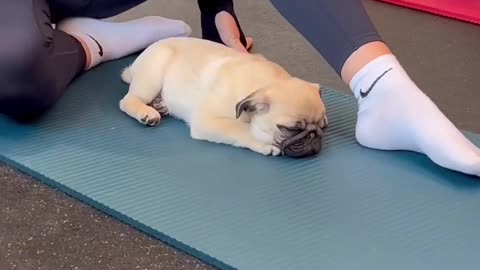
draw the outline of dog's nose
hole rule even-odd
[[[313,153],[316,154],[320,152],[322,148],[322,142],[323,144],[322,136],[314,136],[314,137],[311,142],[311,148]]]
[[[288,146],[283,149],[285,154],[292,157],[300,158],[312,156],[317,154],[321,151],[322,147],[322,136],[317,135],[315,131],[314,131],[307,134],[302,140]]]

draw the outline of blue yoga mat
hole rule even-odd
[[[292,159],[285,157],[265,157],[247,150],[224,145],[192,140],[185,124],[174,119],[167,119],[157,128],[145,128],[118,110],[118,102],[128,89],[119,76],[121,69],[134,60],[133,56],[99,66],[77,79],[59,103],[46,117],[32,125],[20,125],[0,117],[0,154],[3,161],[169,244],[222,269],[276,270],[291,269],[357,269],[410,269],[476,269],[480,263],[480,179],[440,168],[422,155],[406,152],[388,152],[366,149],[355,143],[354,134],[357,107],[353,97],[330,90],[323,91],[331,124],[326,135],[323,152],[318,156],[305,159]],[[468,134],[474,143],[480,144],[480,135]]]

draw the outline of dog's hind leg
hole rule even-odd
[[[152,102],[158,97],[159,97],[162,89],[164,76],[172,52],[169,48],[164,48],[155,55],[141,55],[137,62],[126,70],[124,72],[126,79],[130,79],[129,91],[119,103],[121,110],[131,117],[134,118],[141,123],[148,126],[153,126],[157,125],[162,117],[159,111],[151,106]]]
[[[168,108],[167,107],[164,102],[162,97],[160,95],[152,101],[151,106],[160,113],[161,117],[164,118],[168,116],[169,114]]]

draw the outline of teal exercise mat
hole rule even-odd
[[[388,152],[366,149],[355,143],[354,134],[357,107],[353,97],[329,90],[323,91],[331,124],[325,139],[323,152],[317,158],[293,159],[282,157],[265,157],[247,150],[224,145],[192,140],[186,126],[180,121],[168,119],[156,128],[145,128],[118,110],[118,102],[128,90],[119,77],[122,68],[135,59],[130,57],[99,66],[77,79],[55,109],[37,123],[29,125],[16,124],[6,119],[0,119],[0,152],[3,161],[169,244],[222,269],[276,270],[377,269],[422,269],[476,269],[480,263],[480,179],[449,171],[436,166],[422,155],[406,152]],[[476,144],[480,144],[480,135],[467,134]]]

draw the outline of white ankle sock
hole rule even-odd
[[[170,19],[158,16],[150,16],[126,22],[110,22],[89,18],[69,18],[62,21],[57,25],[57,29],[65,32],[77,38],[81,39],[88,48],[89,53],[91,57],[91,62],[87,69],[89,69],[103,62],[120,58],[144,49],[155,42],[169,37],[180,36],[189,36],[191,33],[191,28],[184,21]]]
[[[358,102],[359,107],[356,134],[357,140],[361,145],[371,148],[383,150],[407,150],[426,154],[432,161],[441,166],[449,169],[472,175],[480,176],[480,150],[465,137],[446,117],[439,109],[417,86],[410,78],[397,60],[395,56],[390,54],[379,57],[362,68],[352,79],[350,86]]]

